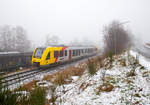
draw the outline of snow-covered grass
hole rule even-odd
[[[134,51],[130,51],[130,53],[131,55],[139,60],[139,63],[148,69],[150,69],[150,60],[146,58],[138,53]]]
[[[115,60],[111,63],[110,64],[109,59],[104,59],[105,66],[100,68],[96,73],[96,74],[92,76],[88,74],[88,71],[86,70],[81,77],[74,77],[79,79],[73,79],[71,83],[69,84],[64,84],[60,86],[57,86],[54,93],[56,97],[55,104],[60,105],[120,105],[137,104],[146,105],[150,104],[150,71],[142,66],[142,65],[138,64],[137,59],[131,56],[126,53],[122,54],[113,58]],[[50,93],[46,94],[50,96]],[[47,98],[51,99],[51,96]],[[51,105],[51,101],[50,104]]]

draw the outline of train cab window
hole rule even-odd
[[[60,51],[60,57],[63,57],[64,53],[64,51]]]
[[[50,52],[49,52],[46,58],[46,60],[50,59]]]
[[[65,56],[67,56],[67,50],[65,50]]]
[[[58,56],[58,51],[54,51],[54,58],[57,58]]]
[[[41,58],[42,55],[45,49],[46,48],[37,48],[34,55],[35,58]]]

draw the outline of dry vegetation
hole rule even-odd
[[[31,91],[29,92],[33,91],[33,87],[35,87],[36,83],[40,80],[33,80],[33,81],[28,83],[24,85],[19,87],[20,88],[15,89],[15,91]]]
[[[82,75],[87,68],[89,64],[94,64],[91,66],[95,68],[90,71],[95,73],[99,68],[102,64],[100,63],[101,61],[102,60],[98,57],[94,57],[96,58],[89,59],[88,61],[80,63],[80,64],[77,65],[79,66],[72,66],[65,69],[61,71],[57,72],[53,74],[47,75],[42,79],[45,80],[49,81],[54,84],[57,85],[67,84],[72,82],[72,78],[70,77],[75,76],[82,76]]]

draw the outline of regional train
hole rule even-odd
[[[35,65],[39,67],[39,66],[43,66],[47,65],[56,64],[67,62],[69,62],[85,57],[95,55],[97,52],[97,48],[95,47],[76,47],[60,46],[50,46],[52,47],[48,47],[42,48],[43,47],[37,48],[35,49],[32,56],[32,61],[31,61],[33,65]]]

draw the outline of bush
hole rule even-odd
[[[43,88],[35,86],[35,89],[29,94],[31,95],[27,94],[23,94],[18,92],[19,91],[26,90],[26,88],[20,88],[16,90],[12,91],[7,87],[9,86],[5,86],[5,88],[2,84],[1,79],[0,82],[0,105],[45,105],[46,103],[46,90]]]
[[[90,75],[94,75],[96,72],[95,63],[93,61],[89,60],[88,61],[88,71]]]
[[[56,83],[57,85],[61,85],[65,84],[65,77],[62,73],[58,73],[56,77]]]
[[[4,87],[2,84],[1,79],[0,82],[0,105],[17,105],[17,102],[18,94],[15,93],[9,90],[8,87]]]
[[[8,89],[4,89],[6,90],[0,90],[0,105],[17,105],[17,102],[18,94],[16,94],[12,92]]]
[[[43,88],[35,86],[35,89],[31,92],[30,99],[30,105],[45,105],[46,103],[46,90]]]
[[[107,55],[110,59],[111,64],[113,60],[113,55],[114,55],[112,51],[109,51]]]
[[[13,92],[9,90],[7,86],[3,86],[2,84],[2,80],[0,80],[0,105],[17,105],[17,102],[18,94],[16,94]],[[0,74],[0,79],[2,77]]]

